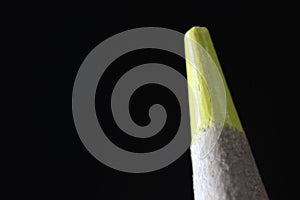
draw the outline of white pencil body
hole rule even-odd
[[[201,139],[201,134],[211,134],[212,128],[195,136],[194,140],[191,146],[191,153],[193,169],[193,183],[195,200],[267,200],[268,198],[260,177],[245,135],[244,133],[235,131],[228,128],[225,128],[222,132],[218,141],[214,148],[204,158],[200,158],[199,153],[200,148],[203,147]]]

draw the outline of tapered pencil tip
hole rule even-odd
[[[188,35],[197,33],[197,34],[205,32],[208,32],[208,29],[205,27],[195,26],[191,28],[186,32],[186,34],[184,35],[188,36]]]
[[[189,88],[189,92],[191,127],[193,131],[209,127],[212,121],[218,125],[222,124],[238,130],[243,131],[242,127],[235,108],[218,59],[209,31],[206,27],[194,26],[185,33],[185,52],[187,72],[187,77]]]

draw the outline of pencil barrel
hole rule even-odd
[[[194,138],[194,141],[191,145],[191,152],[193,175],[193,183],[195,200],[234,200],[232,199],[241,200],[267,200],[268,197],[261,179],[249,146],[245,133],[238,132],[229,128],[224,128],[217,142],[212,151],[208,153],[206,157],[202,158],[199,157],[199,150],[202,146],[201,135],[206,134],[212,134],[213,129],[207,129],[207,131],[201,133]]]

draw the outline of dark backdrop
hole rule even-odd
[[[37,66],[19,87],[19,97],[22,101],[21,105],[26,111],[20,115],[22,122],[20,126],[30,131],[23,133],[32,136],[26,146],[29,151],[20,156],[19,161],[24,167],[16,169],[15,173],[21,175],[14,183],[24,189],[14,193],[41,199],[51,198],[112,199],[193,199],[192,188],[190,152],[188,151],[178,160],[166,168],[146,174],[132,174],[120,172],[107,167],[93,158],[81,143],[74,126],[71,107],[73,83],[78,69],[86,56],[94,47],[107,38],[119,32],[138,27],[155,26],[173,29],[184,33],[194,25],[205,26],[209,29],[225,75],[241,120],[248,137],[256,161],[268,193],[271,199],[286,199],[291,196],[289,180],[292,176],[292,167],[294,160],[287,155],[291,148],[285,127],[280,128],[283,116],[279,114],[280,108],[289,105],[282,102],[282,97],[294,98],[281,86],[282,72],[290,70],[293,65],[294,54],[291,28],[293,24],[289,21],[289,10],[280,2],[263,3],[259,1],[224,1],[214,2],[197,0],[199,1],[141,1],[137,2],[119,1],[101,1],[96,4],[81,2],[65,4],[59,3],[42,3],[30,5],[31,9],[25,12],[30,17],[21,23],[19,29],[25,32],[24,37],[27,45],[22,48],[33,50],[28,57],[31,64]],[[184,61],[168,54],[158,51],[148,50],[125,55],[122,60],[111,66],[111,79],[115,78],[119,68],[124,65],[129,66],[137,62],[148,62],[152,60],[168,64],[185,75]],[[166,134],[161,139],[143,146],[136,145],[126,137],[121,140],[114,134],[115,127],[111,127],[111,132],[107,133],[114,142],[133,151],[141,151],[153,148],[167,142],[176,131],[168,124],[168,128],[158,134]],[[144,91],[145,98],[139,94],[132,105],[131,113],[144,114],[135,108],[147,103],[156,102],[158,94],[170,99],[170,107],[176,114],[176,101],[162,89],[153,86]],[[101,112],[101,96],[96,99],[97,112]],[[175,127],[179,115],[169,116]],[[147,118],[136,119],[140,124],[147,123]],[[25,98],[30,89],[31,99]],[[34,21],[33,27],[26,25]]]

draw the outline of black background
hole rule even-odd
[[[82,144],[76,132],[72,117],[72,89],[76,74],[83,60],[92,49],[107,38],[117,33],[133,28],[149,26],[170,28],[184,33],[190,28],[196,25],[208,27],[237,109],[248,138],[265,186],[271,199],[289,199],[292,195],[291,183],[295,158],[289,154],[294,148],[290,142],[292,137],[288,136],[287,125],[283,126],[283,118],[292,118],[278,113],[283,109],[293,110],[292,106],[283,102],[294,97],[279,82],[288,79],[283,73],[292,71],[295,66],[295,46],[292,39],[292,29],[296,24],[292,23],[289,8],[276,0],[266,4],[259,1],[244,2],[240,1],[211,1],[194,1],[168,2],[162,1],[116,2],[103,1],[95,4],[73,2],[69,4],[55,3],[32,4],[25,14],[27,18],[17,17],[21,22],[17,29],[25,33],[20,36],[16,31],[19,40],[26,40],[26,45],[21,47],[24,52],[31,51],[26,58],[29,62],[28,66],[37,66],[31,71],[21,69],[18,76],[23,82],[17,87],[18,98],[15,102],[17,108],[23,108],[18,117],[22,122],[17,126],[22,128],[21,134],[31,140],[25,143],[20,138],[17,142],[25,146],[14,171],[18,178],[13,179],[12,186],[20,186],[21,189],[10,194],[42,199],[54,198],[115,199],[192,199],[191,163],[188,151],[178,160],[166,168],[146,174],[132,174],[120,172],[105,166],[92,157]],[[174,125],[178,120],[176,113],[176,102],[165,89],[154,87],[145,88],[143,95],[138,95],[132,105],[131,112],[139,124],[147,124],[146,112],[137,112],[144,106],[159,101],[157,96],[166,95],[170,100],[169,107],[175,114],[169,119]],[[128,66],[140,62],[144,63],[154,60],[168,64],[185,75],[185,67],[183,61],[158,51],[149,50],[128,55],[124,60],[112,66],[112,74],[117,73],[124,64]],[[131,141],[127,138],[119,139],[115,131],[107,133],[111,140],[126,148],[139,152],[158,147],[169,140],[176,131],[174,127],[168,125],[160,135],[166,133],[154,142],[139,146],[136,141]],[[101,112],[102,99],[99,95],[96,100],[97,112]],[[147,94],[146,99],[141,98]],[[107,121],[106,126],[110,126]]]

